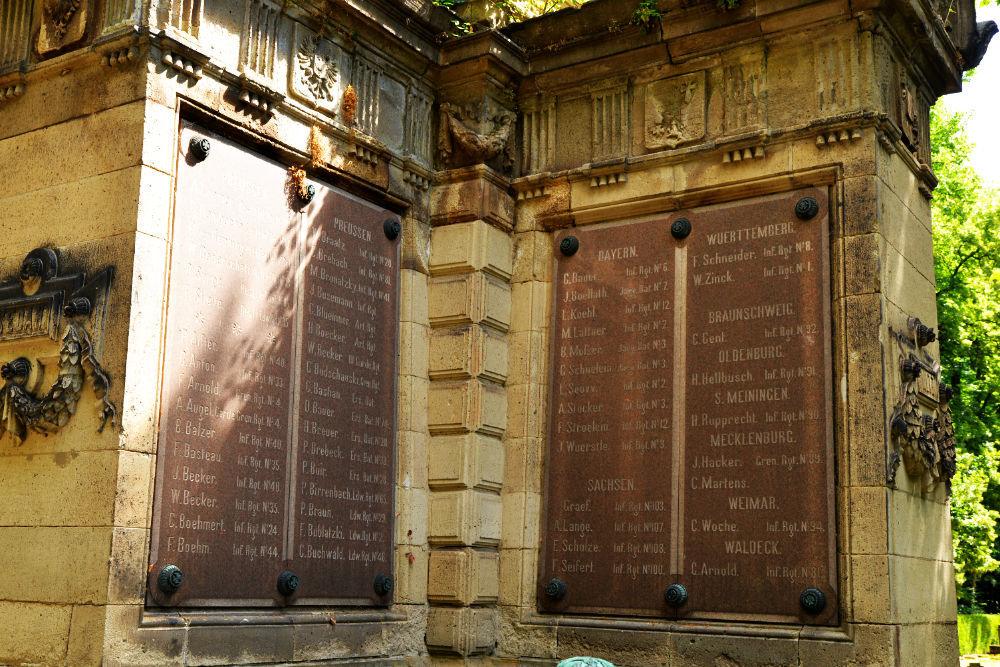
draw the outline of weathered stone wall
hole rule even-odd
[[[0,662],[14,664],[212,664],[339,661],[345,664],[548,664],[574,654],[600,655],[619,665],[834,664],[931,665],[956,664],[955,600],[946,485],[919,470],[896,469],[891,421],[903,386],[898,363],[910,316],[936,327],[929,199],[935,184],[929,161],[928,108],[939,95],[955,90],[975,48],[971,3],[944,22],[927,7],[907,2],[750,2],[725,13],[704,2],[663,2],[663,16],[645,32],[629,23],[635,4],[604,0],[498,31],[447,39],[451,17],[428,2],[88,1],[58,21],[50,0],[14,0],[0,10],[0,281],[13,283],[26,253],[37,246],[58,249],[64,273],[115,268],[105,322],[95,337],[121,425],[97,435],[99,405],[87,388],[75,418],[55,435],[0,440],[0,570],[8,573],[0,587]],[[557,230],[728,203],[805,187],[829,192],[839,627],[557,615],[538,612],[538,562],[542,537],[554,236]],[[393,603],[388,609],[312,608],[165,611],[146,603],[174,199],[180,121],[191,121],[402,215]],[[57,355],[52,340],[0,340],[0,361]]]

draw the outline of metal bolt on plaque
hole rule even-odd
[[[314,198],[316,193],[316,189],[314,185],[309,184],[304,187],[297,189],[299,199],[304,203],[308,203]]]
[[[160,591],[169,595],[177,591],[183,583],[183,574],[179,567],[172,564],[168,564],[161,569],[157,578],[157,585]]]
[[[580,244],[579,239],[574,236],[566,236],[560,243],[559,250],[565,256],[572,256],[579,250]]]
[[[808,613],[813,615],[821,613],[826,605],[826,599],[824,594],[819,589],[813,588],[807,588],[800,594],[800,603],[803,609]]]
[[[379,573],[375,578],[374,583],[374,590],[378,596],[386,596],[392,591],[393,585],[393,581],[391,577],[383,573]]]
[[[299,585],[299,577],[289,570],[284,570],[279,575],[277,583],[278,591],[284,596],[289,596],[295,593]]]
[[[399,221],[394,219],[386,219],[383,224],[383,230],[386,236],[390,241],[395,240],[398,238],[401,232],[401,225]]]
[[[664,594],[664,598],[667,604],[672,607],[678,608],[685,604],[688,598],[688,594],[686,589],[683,585],[675,583],[666,588]]]
[[[819,211],[819,205],[816,199],[809,197],[804,197],[797,202],[795,208],[795,214],[800,220],[807,221],[815,217]]]
[[[189,148],[192,155],[199,161],[203,161],[208,157],[211,147],[209,139],[196,135],[191,138],[189,144]]]
[[[692,225],[689,219],[681,217],[675,220],[671,226],[671,233],[674,238],[678,240],[682,240],[688,236],[689,236],[692,230]]]
[[[545,595],[552,601],[557,602],[563,599],[566,595],[568,591],[566,583],[560,579],[554,578],[549,580],[545,587]]]

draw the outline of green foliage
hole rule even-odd
[[[952,405],[959,454],[951,501],[955,547],[956,582],[961,603],[974,609],[980,602],[976,594],[976,583],[1000,567],[996,525],[1000,515],[1000,393],[1000,193],[985,186],[968,162],[972,147],[965,133],[963,116],[934,107],[931,118],[932,157],[939,182],[933,198],[935,266],[940,344],[943,380],[956,389]]]
[[[988,652],[989,645],[998,643],[998,627],[1000,627],[1000,615],[974,614],[959,614],[958,619],[959,651],[961,655],[978,654],[984,654]]]
[[[657,0],[642,0],[632,16],[631,23],[634,25],[639,26],[644,34],[648,33],[654,25],[658,25],[662,17]]]

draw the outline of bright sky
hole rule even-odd
[[[969,137],[977,146],[971,157],[973,166],[987,184],[1000,188],[1000,133],[996,119],[1000,109],[1000,34],[993,38],[982,62],[970,82],[964,84],[962,92],[943,97],[942,101],[949,110],[962,112],[968,114],[967,127]],[[977,21],[994,20],[1000,25],[1000,6],[977,7]]]

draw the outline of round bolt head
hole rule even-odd
[[[678,608],[685,604],[688,598],[688,594],[685,587],[683,585],[675,583],[666,588],[664,594],[664,598],[667,604],[674,608]]]
[[[383,229],[386,236],[390,240],[396,240],[399,236],[401,232],[401,225],[399,221],[391,218],[385,220],[383,224]]]
[[[178,590],[183,582],[183,574],[179,567],[169,564],[162,568],[157,578],[157,586],[165,594],[172,594]]]
[[[800,604],[807,613],[814,615],[818,614],[823,611],[826,605],[826,598],[822,591],[816,588],[807,588],[800,594]]]
[[[816,216],[819,212],[819,205],[816,199],[811,197],[806,197],[801,199],[796,203],[795,210],[796,216],[801,220],[805,221],[810,220]]]
[[[678,240],[682,240],[688,236],[692,230],[692,226],[690,220],[682,217],[675,220],[671,226],[671,233],[674,238]]]
[[[574,236],[566,236],[560,243],[560,252],[565,256],[572,256],[579,250],[580,244],[579,239]]]
[[[557,602],[563,599],[566,595],[568,591],[566,583],[560,579],[554,578],[549,580],[545,587],[545,595],[552,601]]]
[[[296,592],[299,585],[299,577],[289,570],[284,570],[279,575],[277,585],[278,591],[285,596],[289,596]]]
[[[309,184],[299,189],[298,193],[299,197],[302,202],[307,203],[311,201],[314,197],[316,193],[316,189],[313,184]]]
[[[391,577],[383,573],[379,573],[375,578],[374,583],[374,590],[378,596],[386,596],[392,591],[393,585],[393,581]]]
[[[207,138],[196,135],[192,137],[189,143],[189,149],[195,158],[200,161],[204,160],[207,158],[211,148],[211,143]]]

